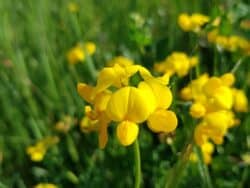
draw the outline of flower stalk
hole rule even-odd
[[[134,150],[135,166],[135,186],[133,187],[137,188],[140,188],[141,182],[141,162],[140,153],[139,142],[137,138],[133,145],[134,146]]]

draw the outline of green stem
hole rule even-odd
[[[169,178],[168,179],[167,183],[165,187],[166,188],[172,188],[177,187],[179,179],[180,179],[182,173],[185,168],[187,163],[188,163],[190,155],[192,151],[193,145],[192,141],[191,143],[187,144],[187,145],[182,152],[177,164],[176,165],[172,170]]]
[[[213,74],[214,76],[218,75],[218,68],[217,70],[218,62],[218,54],[215,46],[214,48],[214,59],[213,70]]]
[[[194,145],[194,135],[195,125],[194,127],[195,122],[191,120],[190,123],[190,128],[188,129],[187,136],[187,140],[182,150],[178,160],[174,167],[166,174],[166,181],[165,188],[173,188],[178,187],[178,184],[186,167],[188,163],[190,158],[190,153],[191,155]]]
[[[137,188],[140,188],[141,182],[141,163],[140,152],[139,143],[138,139],[137,139],[134,144],[134,150],[135,166],[135,186],[133,187]]]
[[[201,149],[197,147],[195,147],[195,151],[198,157],[198,160],[199,170],[203,180],[204,185],[205,183],[204,187],[209,188],[213,188],[212,181],[211,183],[211,178],[206,164],[204,162],[203,155]]]

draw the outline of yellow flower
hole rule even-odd
[[[86,42],[85,44],[84,42],[83,49],[85,50],[85,54],[86,53],[89,55],[93,55],[94,54],[96,50],[96,46],[95,43],[91,42]]]
[[[42,161],[46,153],[48,148],[53,145],[57,143],[59,140],[59,138],[55,136],[50,136],[52,137],[47,137],[37,142],[35,145],[27,147],[26,151],[27,153],[30,157],[32,161],[37,162]]]
[[[46,183],[40,183],[36,185],[35,184],[34,188],[56,188],[59,186],[54,185],[56,184]]]
[[[30,155],[31,160],[35,162],[37,162],[42,161],[46,153],[47,149],[43,144],[39,143],[35,146],[29,146],[26,151],[28,155]]]
[[[70,2],[68,5],[68,10],[73,13],[75,13],[79,11],[79,7],[78,4],[74,3],[75,2]]]
[[[210,18],[209,20],[209,17],[198,13],[193,13],[195,14],[192,14],[190,19],[191,19],[192,24],[196,27],[198,27],[202,26],[208,22],[209,22]]]
[[[79,61],[83,61],[85,59],[85,55],[83,50],[81,46],[80,45],[76,45],[78,46],[72,48],[67,54],[67,58],[69,63],[71,64],[75,64],[79,62]]]
[[[181,14],[178,18],[178,23],[182,30],[183,29],[185,31],[189,31],[193,29],[192,21],[191,20],[188,14],[182,13],[184,14]]]
[[[84,45],[79,44],[72,48],[72,50],[71,48],[67,54],[67,59],[70,64],[75,64],[79,62],[84,61],[87,55],[89,56],[94,54],[96,50],[96,45],[92,42],[87,42],[83,44]]]
[[[184,13],[178,17],[178,23],[182,30],[187,31],[191,31],[198,32],[202,26],[208,22],[209,22],[209,17],[206,16],[198,13],[195,13],[190,16],[188,14]]]
[[[82,120],[80,125],[85,132],[96,130],[99,132],[99,145],[102,149],[106,145],[108,136],[107,131],[108,124],[112,121],[118,122],[116,134],[119,140],[122,145],[127,146],[133,143],[138,136],[139,128],[138,124],[148,120],[149,127],[155,132],[169,132],[174,130],[177,125],[177,119],[175,113],[166,109],[171,105],[172,99],[172,94],[170,90],[167,86],[169,79],[169,74],[164,74],[163,76],[155,78],[151,74],[147,69],[139,65],[135,65],[117,58],[112,67],[107,67],[101,70],[98,76],[96,86],[90,86],[80,82],[77,87],[79,93],[93,108],[88,105],[85,109],[85,116]],[[140,78],[139,83],[137,83],[138,87],[130,86],[129,87],[131,76],[139,74]],[[161,122],[156,121],[157,117],[161,119]]]
[[[233,52],[238,51],[236,50],[241,50],[242,52],[247,54],[249,51],[249,41],[246,39],[242,37],[234,35],[228,36],[224,36],[219,34],[217,29],[215,30],[213,30],[207,34],[207,38],[209,42],[217,44],[220,48]]]
[[[62,120],[58,121],[55,125],[55,130],[62,133],[67,133],[70,129],[72,125],[73,121],[72,117],[68,116],[64,116]]]
[[[188,57],[185,53],[181,52],[174,52],[166,58],[166,60],[160,63],[156,63],[154,66],[154,68],[157,72],[164,73],[168,74],[170,76],[176,73],[179,77],[182,77],[188,74],[188,71],[194,66],[198,64],[198,57],[194,56],[192,57]]]

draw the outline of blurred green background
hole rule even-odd
[[[124,148],[119,145],[115,139],[110,139],[107,147],[103,150],[98,149],[97,137],[96,133],[82,134],[77,125],[83,114],[84,101],[77,94],[76,85],[79,81],[93,83],[87,70],[87,63],[82,63],[75,65],[68,64],[66,57],[67,51],[79,42],[92,41],[96,44],[97,50],[91,61],[98,70],[104,66],[107,61],[118,55],[124,55],[145,66],[150,68],[154,62],[161,60],[172,52],[177,50],[192,54],[198,40],[195,34],[184,33],[177,25],[178,15],[183,12],[191,13],[198,12],[214,17],[219,16],[226,17],[231,14],[235,20],[232,25],[225,21],[223,26],[225,33],[237,33],[249,39],[250,30],[240,30],[238,26],[241,19],[250,19],[250,0],[211,0],[207,1],[199,0],[156,0],[152,1],[134,0],[117,1],[113,0],[81,0],[76,1],[64,0],[0,0],[0,151],[0,188],[15,187],[31,187],[40,182],[47,182],[54,183],[61,187],[107,187],[111,186],[120,187],[133,187],[133,151],[131,147]],[[140,136],[143,178],[143,187],[163,187],[168,178],[168,173],[175,164],[185,143],[191,124],[190,119],[181,112],[189,110],[184,107],[176,109],[179,120],[178,129],[174,135],[168,135],[169,139],[174,139],[173,144],[165,144],[164,138],[151,134],[147,129],[142,129]],[[250,154],[248,159],[248,163],[242,160],[242,155],[250,153],[250,118],[249,114],[241,116],[242,124],[230,131],[223,146],[218,146],[214,155],[213,163],[208,167],[214,187],[234,188],[239,187],[250,187]],[[60,136],[60,142],[48,151],[42,163],[31,162],[25,151],[27,146],[48,135],[56,135]],[[189,163],[179,181],[178,187],[203,187],[202,172],[198,164]],[[248,57],[245,64],[240,67],[236,75],[238,88],[244,88],[249,97],[250,67]],[[199,53],[202,63],[202,71],[207,71],[211,73],[211,64],[213,60],[213,50],[201,45]],[[217,61],[221,62],[220,74],[230,70],[239,56],[225,52],[220,54]],[[59,134],[54,129],[55,123],[61,120],[66,116],[70,116],[72,120],[72,127],[67,134]],[[144,21],[143,27],[138,28],[131,15],[138,14]],[[74,12],[69,10],[70,3],[75,3],[79,9]],[[179,88],[187,83],[189,77],[177,82]],[[109,132],[110,137],[115,137],[114,130],[110,127]]]

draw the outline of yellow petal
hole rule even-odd
[[[199,118],[204,116],[206,112],[206,108],[200,103],[195,103],[191,106],[190,111],[190,115],[195,118]]]
[[[233,93],[231,89],[225,86],[222,86],[218,88],[214,94],[214,101],[217,106],[223,109],[227,109],[228,110],[232,108],[233,102]]]
[[[203,88],[204,92],[209,96],[213,96],[216,91],[222,84],[222,83],[220,79],[216,77],[213,77],[209,79],[206,83]]]
[[[174,112],[161,109],[159,109],[149,116],[147,123],[149,128],[154,132],[170,132],[175,130],[177,126],[178,121],[176,116]]]
[[[247,112],[248,110],[248,101],[247,97],[243,91],[241,90],[236,90],[235,88],[234,93],[234,107],[235,111],[240,112]]]
[[[225,134],[229,125],[231,124],[231,118],[227,112],[225,111],[216,111],[218,112],[213,112],[208,114],[204,117],[204,121],[208,122],[206,123],[212,128],[210,129],[215,129],[222,133],[220,134]]]
[[[98,93],[95,98],[94,102],[94,106],[96,111],[99,112],[105,111],[109,100],[111,96],[111,93],[109,92],[100,92],[102,93]]]
[[[138,89],[134,87],[125,87],[118,90],[114,93],[112,95],[108,103],[106,112],[110,119],[114,120],[112,121],[117,121],[128,120],[133,122],[140,123],[146,120],[149,115],[152,111],[151,101],[149,101],[143,90]]]
[[[209,153],[203,153],[203,159],[205,164],[210,164],[212,160],[212,155]]]
[[[109,87],[114,83],[117,78],[117,74],[116,74],[114,69],[112,68],[105,68],[101,70],[98,76],[96,88],[95,86],[95,94],[99,93],[103,91]]]
[[[155,79],[149,79],[151,80],[147,80],[146,82],[150,87],[155,96],[156,101],[156,105],[158,109],[159,108],[168,109],[172,102],[172,94],[169,88],[161,83]]]
[[[78,83],[77,86],[77,90],[80,96],[85,100],[90,103],[91,103],[92,93],[93,95],[93,87],[88,85],[84,83]]]
[[[101,149],[105,148],[106,145],[108,140],[108,132],[107,134],[108,121],[104,119],[102,119],[100,120],[99,135],[99,146]]]
[[[222,80],[223,85],[228,86],[229,87],[233,85],[235,81],[235,76],[231,73],[227,73],[223,75],[219,78]]]
[[[139,130],[138,125],[132,122],[128,121],[122,121],[117,127],[116,133],[119,140],[122,145],[127,146],[132,144],[137,138]]]
[[[205,143],[201,146],[201,148],[203,153],[213,153],[214,149],[214,145],[212,143],[208,142],[207,142]]]
[[[207,143],[208,137],[209,136],[205,133],[207,132],[205,125],[206,127],[206,124],[202,122],[203,123],[198,124],[195,129],[194,134],[194,138],[197,145],[202,146],[206,141]]]
[[[185,87],[180,91],[180,95],[181,99],[185,100],[188,101],[186,100],[191,100],[193,96],[192,95],[192,91],[190,87]]]

